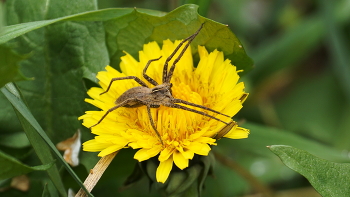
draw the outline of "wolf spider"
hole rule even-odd
[[[184,100],[178,99],[173,97],[171,89],[172,87],[172,83],[170,83],[176,64],[180,59],[193,40],[198,34],[202,28],[204,23],[203,23],[197,31],[192,35],[182,41],[175,49],[170,56],[166,59],[163,70],[162,83],[163,84],[159,84],[153,79],[146,74],[147,69],[152,62],[160,59],[161,57],[154,59],[149,60],[143,70],[143,77],[150,83],[156,87],[151,88],[146,85],[147,84],[135,76],[112,78],[105,92],[100,93],[100,95],[107,93],[111,87],[113,82],[119,80],[132,79],[142,86],[132,88],[126,91],[116,99],[115,103],[116,105],[108,110],[96,124],[89,128],[96,126],[110,113],[120,107],[132,108],[139,107],[144,105],[147,107],[147,111],[151,125],[159,138],[161,143],[163,144],[162,138],[157,130],[154,122],[151,115],[150,108],[157,108],[161,105],[168,107],[181,109],[185,110],[206,116],[229,125],[231,123],[227,123],[219,119],[204,112],[189,108],[185,106],[176,103],[181,103],[187,105],[196,107],[220,114],[224,116],[231,117],[204,106],[192,103]],[[178,56],[174,61],[168,72],[168,64],[180,48],[186,41],[188,41]]]

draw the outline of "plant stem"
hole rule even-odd
[[[86,188],[90,193],[92,189],[93,189],[103,174],[107,168],[118,152],[115,152],[103,157],[102,157],[94,167],[94,168],[90,170],[90,172],[88,176],[84,182],[84,184]],[[87,197],[87,194],[83,191],[85,190],[80,189],[78,193],[77,193],[75,197]]]
[[[252,174],[230,158],[226,157],[219,153],[213,151],[214,154],[216,159],[224,165],[228,167],[236,172],[247,181],[248,181],[250,185],[252,185],[255,190],[261,192],[264,196],[269,197],[273,196],[273,191],[265,185],[258,180]]]

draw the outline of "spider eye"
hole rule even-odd
[[[152,89],[152,93],[154,93],[160,91],[160,89]]]

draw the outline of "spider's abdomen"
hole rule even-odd
[[[141,101],[145,99],[145,97],[151,93],[151,89],[142,86],[138,86],[130,89],[126,91],[121,95],[119,96],[115,102],[117,104],[119,104],[125,101],[126,100],[131,100],[123,107],[131,107],[129,108],[138,107],[144,105]]]

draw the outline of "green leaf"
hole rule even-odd
[[[94,22],[99,20],[103,21],[113,18],[119,17],[128,13],[133,12],[133,8],[123,9],[108,9],[101,11],[92,11],[84,13],[56,19],[41,21],[30,22],[19,24],[14,23],[31,20],[37,20],[45,15],[45,10],[42,10],[42,6],[50,6],[46,9],[54,10],[58,7],[51,7],[53,5],[38,1],[32,2],[25,1],[15,2],[15,6],[10,0],[7,4],[7,8],[9,15],[9,24],[15,24],[5,28],[5,32],[0,37],[0,41],[4,42],[20,35],[27,34],[13,41],[17,47],[18,52],[24,54],[31,53],[31,57],[27,60],[21,63],[23,72],[36,79],[32,82],[19,84],[20,88],[25,90],[24,95],[27,99],[34,115],[43,126],[47,132],[56,142],[61,141],[71,136],[81,125],[77,119],[89,107],[83,101],[86,96],[86,89],[82,81],[83,76],[84,77],[96,82],[95,74],[108,64],[108,54],[105,44],[105,33],[101,22]],[[14,113],[8,108],[8,104],[4,101],[0,105],[7,113],[0,113],[0,120],[14,124],[13,119]],[[76,21],[94,21],[88,22],[62,23],[42,29],[37,28],[66,19]],[[19,12],[15,7],[30,7],[30,13],[36,13],[31,18]],[[151,13],[157,16],[163,14],[163,12],[143,10],[146,13]],[[17,125],[5,129],[10,130],[19,130],[21,126]],[[91,138],[91,135],[87,135],[85,131],[83,139]],[[56,130],[60,128],[59,132]]]
[[[5,179],[6,179],[21,175],[26,174],[32,171],[41,171],[46,170],[53,166],[54,162],[53,161],[50,163],[42,165],[30,167],[22,163],[16,159],[0,151],[0,180]]]
[[[183,39],[193,34],[203,22],[204,23],[204,27],[192,43],[194,55],[197,51],[197,45],[201,45],[206,47],[210,51],[217,49],[224,52],[225,58],[230,59],[233,64],[240,70],[249,71],[253,65],[253,61],[246,54],[242,45],[238,39],[227,26],[208,19],[201,16],[197,13],[198,6],[194,5],[185,5],[176,9],[162,17],[154,16],[143,13],[137,10],[121,18],[107,21],[104,24],[106,31],[107,46],[109,50],[109,55],[111,59],[111,66],[115,67],[119,67],[120,57],[124,55],[123,50],[129,53],[134,57],[138,57],[138,53],[142,48],[143,44],[151,41],[155,41],[160,45],[165,39],[176,40]]]
[[[25,59],[19,55],[15,53],[9,48],[5,46],[0,45],[0,77],[1,75],[0,82],[0,87],[4,86],[6,83],[11,82],[23,80],[26,80],[27,78],[23,76],[23,75],[19,69],[18,63],[22,60]]]
[[[112,8],[108,9],[93,11],[84,12],[72,15],[57,18],[49,20],[36,21],[24,23],[16,24],[4,27],[2,32],[0,32],[0,44],[5,43],[17,37],[34,30],[50,25],[54,23],[65,21],[105,21],[120,17],[130,13],[134,11],[134,8]],[[147,13],[156,16],[161,16],[165,14],[164,12],[142,9],[137,9],[141,12]]]
[[[114,37],[121,29],[125,29],[120,36],[126,36],[127,40],[113,40],[112,46],[128,43],[128,48],[135,43],[141,44],[134,53],[135,47],[130,50],[124,49],[119,49],[119,51],[125,50],[132,54],[138,52],[146,41],[155,40],[160,42],[165,39],[182,39],[187,37],[195,31],[201,23],[206,23],[203,31],[207,34],[199,37],[194,41],[193,45],[204,45],[210,50],[218,49],[224,52],[227,58],[231,59],[232,63],[240,69],[247,71],[252,68],[253,62],[246,54],[241,44],[235,35],[224,25],[205,18],[197,14],[198,5],[185,5],[162,17],[165,13],[140,9],[121,8],[92,11],[73,15],[50,20],[29,22],[5,27],[4,31],[0,36],[0,44],[4,43],[14,38],[39,28],[61,21],[106,21],[106,31]],[[138,37],[132,37],[137,32],[144,32]],[[136,25],[127,24],[132,22]],[[119,25],[115,29],[114,25]],[[113,46],[110,50],[114,51]],[[127,42],[129,40],[132,42]]]
[[[117,18],[133,11],[133,8],[117,8],[115,9],[110,9],[95,11],[90,11],[72,15],[49,20],[36,21],[24,23],[16,24],[4,27],[4,31],[0,33],[0,44],[6,43],[10,40],[29,32],[49,25],[57,22],[66,21],[103,21],[108,20],[113,18]]]
[[[41,161],[44,163],[47,161],[52,161],[53,159],[51,154],[50,149],[54,152],[56,156],[61,162],[66,169],[81,187],[86,190],[83,184],[71,168],[65,161],[54,145],[30,112],[22,100],[20,94],[16,88],[16,87],[11,84],[7,84],[6,88],[2,88],[1,91],[12,104],[19,119],[32,145]],[[49,168],[48,173],[51,179],[62,196],[67,196],[57,169],[54,165],[50,170]],[[48,145],[50,148],[49,150]]]
[[[321,159],[303,150],[298,149],[290,146],[278,145],[274,145],[269,147],[270,150],[277,155],[281,159],[284,164],[293,170],[301,174],[308,179],[311,184],[322,196],[327,197],[348,197],[350,194],[350,163],[336,163]]]
[[[203,16],[207,16],[208,12],[209,9],[211,4],[211,0],[181,0],[179,4],[194,4],[198,5],[199,9],[198,7],[198,13]]]

